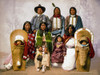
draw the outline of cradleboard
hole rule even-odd
[[[12,56],[13,66],[13,70],[16,70],[14,71],[19,70],[25,70],[26,61],[22,58],[22,57],[24,50],[24,46],[26,45],[17,46],[16,47],[14,43],[15,43],[16,36],[21,36],[26,43],[28,40],[28,36],[27,32],[24,32],[26,31],[19,29],[17,29],[13,31],[10,36],[10,40],[11,48]],[[20,59],[20,63],[19,61]],[[19,65],[20,65],[20,66],[19,67]]]
[[[93,34],[89,29],[85,28],[81,28],[79,29],[75,32],[75,37],[74,35],[75,39],[75,53],[76,63],[76,67],[77,71],[83,72],[87,72],[91,69],[90,68],[91,59],[89,55],[90,51],[90,46],[89,48],[90,44],[88,43],[85,45],[84,45],[79,41],[85,40],[85,42],[88,38],[90,40],[93,45]],[[89,41],[88,40],[88,42],[89,42]]]

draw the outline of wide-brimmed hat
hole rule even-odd
[[[43,14],[44,13],[46,9],[44,8],[46,7],[44,7],[39,4],[39,5],[34,8],[34,11],[37,13],[38,8],[41,8],[43,10]]]

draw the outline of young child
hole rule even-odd
[[[51,56],[52,65],[56,67],[58,66],[58,63],[63,63],[64,57],[66,53],[65,45],[64,45],[62,37],[59,35],[55,38],[55,42],[53,52]]]
[[[12,55],[13,65],[13,69],[16,70],[25,70],[25,62],[26,64],[25,59],[24,61],[22,57],[23,55],[24,49],[27,47],[24,47],[28,45],[24,45],[27,43],[24,41],[24,37],[20,35],[18,35],[15,37],[15,41],[14,44],[12,48]]]
[[[13,63],[12,60],[12,54],[10,54],[7,59],[6,59],[4,63],[4,67],[8,70],[11,69]],[[17,40],[14,42],[14,46],[17,46],[23,44],[21,40]]]
[[[26,44],[25,46],[26,42],[25,42],[23,37],[19,35],[18,34],[15,38],[13,45],[12,51],[12,55],[11,53],[7,59],[6,59],[4,63],[4,67],[8,70],[11,69],[12,65],[13,67],[13,69],[16,70],[17,69],[18,70],[17,66],[18,67],[22,65],[21,63],[22,63],[21,59],[22,59],[23,52],[25,48]],[[12,56],[13,54],[13,58]],[[15,59],[16,57],[16,61]],[[13,61],[14,61],[14,62],[13,63]],[[16,66],[16,67],[15,68],[15,66]]]
[[[39,70],[40,72],[41,67],[42,68],[42,72],[45,72],[46,71],[46,67],[49,67],[50,65],[50,57],[49,50],[48,52],[45,42],[42,46],[42,47],[37,48],[37,50],[35,58],[35,66],[38,72]]]
[[[80,43],[80,45],[84,47],[88,46],[89,48],[89,42],[86,40],[81,40]]]
[[[90,67],[91,58],[95,57],[94,56],[94,52],[93,47],[90,40],[86,37],[84,36],[85,37],[81,37],[79,40],[79,46],[76,47],[76,67],[78,71],[84,71],[82,72],[86,71],[89,71]]]

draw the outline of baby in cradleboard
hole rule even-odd
[[[4,63],[4,67],[8,70],[12,67],[13,62],[12,61],[12,54],[10,54],[7,59],[6,59]],[[22,44],[24,43],[20,40],[16,40],[14,43],[14,47],[12,48],[16,48],[15,49]]]
[[[49,68],[50,64],[50,54],[46,47],[44,46],[46,45],[41,45],[43,46],[38,47],[36,52],[35,61],[35,67],[37,71],[41,71],[40,70],[43,72],[45,72],[48,66]]]
[[[12,50],[12,54],[9,55],[7,59],[6,59],[4,63],[4,67],[8,70],[11,69],[12,65],[13,65],[13,69],[15,70],[19,70],[22,69],[20,70],[25,70],[25,63],[23,66],[23,62],[24,60],[22,58],[23,52],[26,48],[25,49],[26,43],[27,42],[25,42],[23,37],[19,35],[18,34],[15,38],[15,40],[13,44]],[[21,68],[19,68],[19,67],[20,67]]]
[[[20,35],[17,35],[15,39],[14,46],[13,44],[12,50],[12,54],[13,66],[13,70],[16,70],[14,71],[19,70],[25,70],[25,67],[26,63],[25,65],[26,61],[22,58],[24,50],[28,48],[25,47],[27,46],[25,40],[24,42],[24,38]]]
[[[95,54],[92,44],[89,38],[84,36],[80,38],[78,42],[79,42],[79,46],[76,46],[76,50],[75,48],[76,52],[75,53],[76,59],[76,67],[77,71],[86,72],[88,72],[90,69],[91,58],[93,58]]]

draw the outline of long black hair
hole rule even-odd
[[[73,25],[69,25],[65,31],[65,34],[68,36],[74,36],[75,31],[75,27]],[[73,28],[72,29],[72,33],[70,35],[69,31],[69,27]]]
[[[77,11],[75,7],[71,7],[69,11],[70,15],[71,15],[71,9],[74,9],[75,11],[75,16],[77,12]]]
[[[57,8],[58,8],[59,12],[59,15],[61,15],[61,11],[59,7],[57,7],[56,6],[54,10],[54,14],[55,16],[55,12],[56,8]]]
[[[47,23],[45,22],[41,22],[39,26],[40,37],[41,36],[43,36],[43,32],[47,33],[48,31]],[[46,27],[44,31],[41,29],[41,25],[44,24],[45,24]]]
[[[31,22],[27,21],[23,24],[23,30],[27,31],[25,29],[25,25],[28,23],[30,26],[30,28],[28,33],[32,33],[32,26]]]

